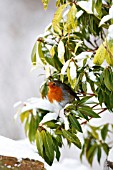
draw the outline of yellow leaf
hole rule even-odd
[[[102,44],[101,44],[99,48],[98,48],[94,57],[93,63],[99,65],[100,65],[104,62],[106,51],[105,46],[104,48],[105,43],[104,43]]]
[[[44,4],[44,9],[46,10],[48,6],[48,4],[50,0],[42,0],[43,6]]]
[[[67,21],[64,27],[65,31],[65,35],[67,31],[68,34],[72,29],[75,31],[77,26],[77,21],[75,21],[75,18],[77,11],[75,4],[73,4],[73,5],[70,9],[67,15]]]
[[[60,22],[62,18],[62,14],[65,8],[67,7],[68,3],[67,4],[61,5],[57,10],[54,15],[54,17],[52,21],[53,29],[61,35],[62,34],[62,30],[61,32],[59,23]]]
[[[50,51],[51,58],[52,57],[54,57],[55,53],[55,51],[54,46],[53,46]]]
[[[105,58],[108,64],[112,66],[113,66],[113,40],[109,40],[111,41],[106,42],[106,47],[105,45],[106,49]]]

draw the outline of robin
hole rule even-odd
[[[75,92],[73,92],[71,88],[67,85],[66,84],[56,80],[49,82],[48,85],[49,90],[48,91],[48,98],[51,103],[53,103],[55,100],[61,107],[65,107],[65,105],[74,101],[76,97],[77,100],[79,100],[79,98]]]

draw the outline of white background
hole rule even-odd
[[[50,1],[49,8],[47,11],[44,11],[43,6],[41,0],[0,0],[0,135],[2,135],[14,139],[18,139],[23,137],[22,129],[20,124],[14,121],[13,117],[15,112],[13,106],[15,102],[19,101],[23,101],[31,97],[39,97],[39,87],[41,84],[43,79],[40,77],[38,77],[39,72],[33,71],[35,72],[30,72],[31,66],[31,60],[30,56],[31,54],[32,48],[39,34],[43,33],[45,28],[52,20],[55,9],[54,1]]]

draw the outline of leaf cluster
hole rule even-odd
[[[87,134],[85,138],[84,137],[84,142],[80,156],[81,160],[84,154],[85,155],[90,165],[92,165],[95,154],[97,155],[97,159],[100,164],[102,154],[102,150],[104,150],[105,154],[108,155],[109,151],[110,148],[108,143],[107,140],[108,137],[110,132],[111,132],[111,129],[113,125],[109,124],[105,124],[100,126],[96,127],[98,126],[93,126],[89,125],[89,131],[88,129]]]
[[[113,29],[113,19],[111,13],[113,8],[112,1],[108,0],[105,2],[101,0],[81,1],[77,0],[56,0],[56,5],[57,9],[55,13],[52,21],[46,29],[43,35],[37,39],[34,45],[31,56],[32,63],[33,67],[38,65],[38,58],[40,58],[42,64],[46,74],[46,78],[40,89],[42,98],[47,97],[48,90],[47,86],[48,80],[59,80],[67,84],[79,96],[80,100],[76,100],[69,105],[65,106],[63,119],[59,116],[55,119],[47,121],[42,124],[40,123],[49,112],[45,110],[36,109],[36,114],[31,110],[21,113],[20,117],[22,122],[25,122],[25,130],[31,142],[36,142],[38,152],[50,166],[51,166],[55,157],[58,161],[60,157],[60,149],[63,144],[63,139],[65,139],[70,146],[72,142],[77,148],[82,148],[81,158],[84,153],[91,166],[95,153],[97,156],[98,163],[100,161],[102,149],[108,154],[109,148],[105,140],[106,140],[109,130],[110,125],[106,124],[99,127],[90,126],[90,130],[87,131],[87,137],[85,137],[83,147],[77,135],[79,133],[83,133],[82,125],[87,123],[91,118],[99,118],[101,113],[107,110],[111,112],[113,111],[113,50],[113,35],[111,30]],[[50,0],[42,0],[45,9],[47,9]],[[107,65],[103,65],[105,61]]]

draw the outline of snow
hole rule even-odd
[[[103,25],[105,22],[111,19],[113,19],[113,4],[109,10],[109,15],[104,16],[101,20],[99,24],[99,26]]]
[[[65,73],[69,65],[70,61],[71,60],[67,60],[63,66],[61,70],[61,74],[64,75],[65,75]]]
[[[90,0],[88,1],[80,1],[76,4],[78,5],[88,13],[90,14],[94,13],[92,11],[92,1]]]
[[[74,169],[79,170],[90,170],[90,168],[82,164],[81,163],[81,162],[77,160],[69,159],[65,158],[67,159],[64,159],[60,165],[59,167],[59,163],[53,164],[53,165],[51,168],[50,166],[48,170],[56,170],[54,169],[59,170],[76,170]]]
[[[64,58],[65,48],[63,43],[61,39],[58,45],[58,57],[62,63],[64,63],[63,58]]]
[[[48,121],[55,120],[56,120],[58,116],[58,112],[56,113],[50,113],[52,112],[49,113],[45,115],[40,123],[40,125],[41,125],[46,122]]]
[[[74,80],[77,76],[76,67],[74,62],[72,62],[74,61],[70,62],[70,74],[71,80]]]
[[[107,159],[112,162],[113,162],[113,147],[112,150],[111,148]]]
[[[98,164],[96,158],[94,161],[93,167],[90,167],[84,157],[82,163],[79,158],[80,150],[73,145],[70,147],[69,148],[64,140],[64,145],[62,149],[61,150],[61,158],[59,162],[55,161],[57,160],[54,161],[52,166],[47,165],[43,159],[38,155],[37,150],[35,145],[30,143],[27,139],[15,141],[11,139],[1,136],[0,137],[0,155],[6,156],[10,156],[15,157],[19,160],[20,160],[23,158],[27,158],[31,159],[38,160],[44,163],[45,168],[48,170],[56,170],[54,169],[63,170],[94,170],[96,169],[103,170],[103,168],[105,157],[103,157],[103,160],[100,165]],[[111,153],[111,159],[113,154],[113,149]],[[111,160],[110,158],[109,160]],[[80,136],[79,137],[80,139]]]
[[[54,105],[50,103],[47,99],[37,98],[38,97],[33,97],[28,99],[24,102],[19,102],[14,105],[14,107],[19,107],[17,109],[17,113],[18,115],[23,112],[33,109],[37,109],[35,108],[39,109],[42,109],[52,111],[54,111]]]
[[[109,26],[108,33],[108,37],[107,35],[108,40],[112,40],[111,39],[113,40],[113,24]]]
[[[10,156],[15,157],[20,160],[22,158],[27,158],[36,160],[43,161],[43,159],[38,155],[36,150],[33,145],[30,144],[28,140],[28,139],[16,141],[13,140],[2,136],[0,136],[0,155],[5,156]]]

